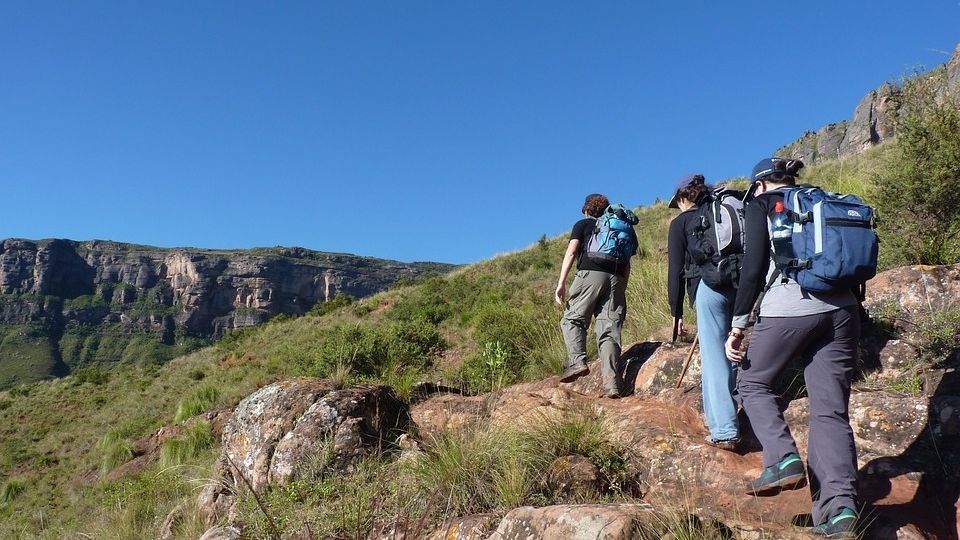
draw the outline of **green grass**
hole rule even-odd
[[[0,506],[5,506],[11,503],[26,490],[26,485],[22,480],[16,479],[7,479],[0,487]]]
[[[161,446],[159,463],[162,468],[180,466],[201,455],[207,450],[213,447],[215,442],[208,422],[197,422],[194,424],[186,427],[183,435],[168,440]]]
[[[221,392],[217,387],[210,384],[204,384],[197,389],[193,394],[183,400],[178,404],[176,412],[174,416],[174,422],[178,423],[203,413],[209,410],[219,402],[221,398]]]

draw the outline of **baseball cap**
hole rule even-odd
[[[678,179],[676,184],[675,193],[668,205],[669,208],[678,208],[679,191],[690,187],[699,183],[703,183],[703,176],[699,174],[689,174]]]

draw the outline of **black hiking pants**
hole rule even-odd
[[[754,329],[740,374],[739,388],[744,408],[753,429],[763,447],[764,467],[772,466],[791,453],[799,453],[780,408],[774,386],[780,374],[792,359],[802,358],[809,405],[808,473],[813,504],[813,521],[819,524],[836,514],[843,507],[857,508],[857,463],[853,432],[849,422],[848,410],[851,378],[856,364],[860,326],[858,307],[852,306],[821,314],[793,317],[761,317]]]

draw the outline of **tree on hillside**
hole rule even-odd
[[[895,150],[874,179],[875,195],[878,211],[878,226],[888,263],[943,264],[960,262],[960,103],[958,96],[945,93],[944,74],[942,70],[932,74],[915,78],[907,82],[899,94],[896,122],[897,137]]]

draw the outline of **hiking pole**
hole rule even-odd
[[[698,345],[699,333],[696,333],[688,355],[678,379],[675,387],[680,388],[682,381],[689,366],[695,351]]]

